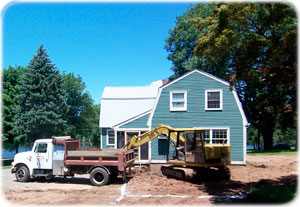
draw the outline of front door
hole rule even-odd
[[[33,164],[35,169],[52,169],[52,143],[40,142],[36,144],[34,151],[34,155],[32,159]]]
[[[125,139],[124,132],[122,131],[118,131],[117,134],[117,149],[118,149],[122,148],[125,144]]]
[[[139,134],[139,132],[126,132],[127,142],[129,142],[133,136],[138,136]],[[138,160],[139,158],[138,153],[139,155],[138,150],[136,147],[134,150],[135,160]]]
[[[142,145],[139,148],[135,149],[134,148],[135,155],[135,159],[138,160],[149,160],[149,142],[146,143]],[[140,132],[126,132],[127,140],[128,143],[132,137],[136,135],[137,136],[138,136],[143,133],[145,132],[138,133]]]

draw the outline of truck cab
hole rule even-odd
[[[33,146],[31,151],[24,152],[16,154],[14,158],[14,160],[11,165],[12,169],[11,170],[12,173],[16,173],[16,177],[18,181],[26,181],[30,179],[31,178],[41,176],[50,176],[52,175],[53,153],[54,148],[53,146],[52,139],[39,139],[37,140],[36,140]]]

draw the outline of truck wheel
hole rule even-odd
[[[105,169],[101,168],[96,168],[92,170],[90,174],[90,180],[92,185],[97,186],[101,186],[106,185],[109,181],[109,175],[107,171]]]
[[[26,166],[22,166],[20,167],[16,170],[15,174],[17,181],[22,182],[28,182],[30,179],[29,171],[27,167]]]

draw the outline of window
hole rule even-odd
[[[210,130],[205,130],[205,131],[204,135],[205,143],[209,144],[210,142]]]
[[[107,130],[107,145],[114,145],[115,143],[115,134],[113,130]]]
[[[170,93],[170,111],[186,111],[187,109],[187,92],[185,91],[173,91],[171,92]]]
[[[37,153],[46,153],[47,151],[47,143],[40,143],[36,146],[35,151]]]
[[[223,108],[223,97],[222,90],[206,90],[205,93],[205,110],[222,110]]]
[[[212,130],[212,140],[214,144],[222,144],[223,142],[224,140],[226,144],[227,142],[227,130],[225,129],[220,129],[222,130],[217,129],[213,129],[215,130]]]
[[[229,128],[225,128],[227,129],[206,129],[204,134],[205,142],[208,144],[223,144],[223,141],[225,144],[229,144]]]

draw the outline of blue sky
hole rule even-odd
[[[43,44],[47,51],[51,60],[60,71],[71,72],[82,77],[86,85],[86,89],[91,95],[96,104],[100,102],[101,95],[105,86],[140,86],[147,85],[156,80],[166,79],[174,73],[170,70],[172,63],[166,59],[168,54],[164,48],[165,40],[168,36],[168,31],[174,27],[176,17],[183,14],[190,7],[191,3],[175,3],[170,2],[166,3],[47,3],[16,3],[8,5],[2,12],[3,23],[2,28],[2,63],[4,68],[17,65],[27,66],[39,46]]]

